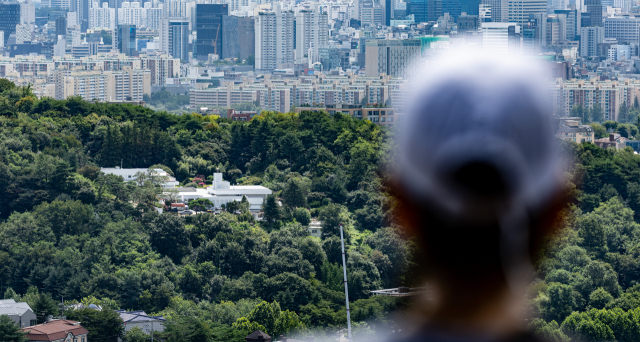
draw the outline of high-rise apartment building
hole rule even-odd
[[[365,71],[366,75],[374,77],[383,74],[389,75],[393,77],[407,77],[418,65],[421,53],[421,41],[416,39],[394,40],[371,39],[366,41]]]
[[[118,25],[118,32],[117,36],[118,42],[118,50],[128,56],[135,54],[136,50],[136,26],[127,24],[122,25]]]
[[[534,14],[547,13],[547,0],[508,0],[508,22],[513,23],[523,24],[529,21],[529,14]]]
[[[101,8],[98,2],[94,2],[92,7],[89,11],[89,28],[108,28],[115,31],[116,25],[116,8],[109,8],[108,2],[103,2]]]
[[[640,18],[632,15],[624,15],[624,16],[604,18],[604,38],[615,38],[620,43],[629,43],[638,44],[640,40]]]
[[[317,6],[313,6],[311,10],[303,10],[296,13],[296,36],[295,63],[300,64],[306,63],[310,65],[319,61],[319,48],[328,44],[328,18],[327,14],[320,11]]]
[[[602,43],[604,39],[604,28],[595,26],[590,27],[582,27],[580,37],[580,55],[583,57],[588,57],[597,56],[597,50],[598,44]]]
[[[31,24],[35,23],[35,5],[32,0],[27,0],[20,3],[20,15],[21,19],[20,23],[23,24]]]
[[[209,54],[216,54],[221,58],[223,53],[223,16],[228,15],[228,4],[196,4],[195,10],[196,18],[196,40],[194,46],[194,54],[197,59],[202,60],[207,60]]]
[[[16,1],[6,1],[4,2],[0,2],[0,31],[4,31],[4,45],[7,46],[8,41],[10,34],[15,33],[16,27],[20,22],[21,15],[20,14],[20,3]]]
[[[185,61],[189,61],[189,20],[185,16],[180,18],[168,18],[162,19],[161,24],[160,36],[161,50],[166,52],[173,57]]]
[[[147,25],[146,25],[148,29],[157,30],[161,29],[160,28],[160,22],[163,17],[163,4],[158,4],[157,7],[147,8]],[[146,6],[149,3],[145,3],[145,8]]]
[[[118,8],[118,25],[133,25],[139,27],[147,26],[147,17],[146,19],[147,9],[142,7],[141,7],[139,2],[130,2],[126,1],[121,4],[122,8]],[[148,3],[150,7],[150,3],[146,2]]]
[[[255,18],[255,68],[258,70],[272,70],[277,68],[279,64],[290,64],[294,63],[294,13],[289,11],[282,11],[279,4],[274,4],[274,11],[270,11],[260,12]]]

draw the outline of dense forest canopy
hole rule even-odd
[[[166,337],[192,335],[194,340],[240,340],[256,327],[274,335],[291,333],[333,336],[346,325],[338,224],[345,224],[353,326],[362,338],[380,329],[391,330],[388,313],[404,305],[402,300],[370,296],[370,290],[403,285],[411,248],[391,222],[390,199],[384,193],[377,167],[389,148],[390,132],[367,121],[353,119],[345,115],[304,112],[300,114],[265,112],[248,123],[195,114],[179,116],[134,105],[93,103],[75,97],[62,101],[35,98],[28,88],[17,88],[9,82],[0,81],[0,193],[0,280],[4,297],[27,301],[38,313],[39,322],[59,312],[58,300],[96,303],[105,308],[101,314],[84,310],[67,310],[65,316],[87,322],[111,321],[110,309],[144,310],[150,314],[159,314],[168,318]],[[257,222],[240,202],[218,215],[203,214],[184,218],[171,213],[158,214],[159,183],[141,176],[134,182],[123,182],[122,178],[101,173],[99,168],[119,166],[126,168],[164,168],[184,185],[201,187],[211,183],[212,174],[217,171],[234,184],[261,184],[275,191],[264,203],[264,220]],[[311,237],[306,227],[313,217],[323,222],[323,238]],[[96,323],[95,332],[106,328]],[[126,338],[136,340],[133,332]]]
[[[392,131],[345,115],[305,112],[299,114],[264,112],[249,122],[234,122],[214,116],[177,115],[126,104],[91,103],[75,97],[62,101],[34,97],[29,88],[20,88],[0,79],[0,205],[0,291],[5,297],[28,302],[41,322],[49,315],[59,316],[59,300],[101,305],[103,311],[65,309],[65,317],[80,320],[91,332],[90,339],[100,336],[122,337],[127,341],[147,341],[143,332],[134,329],[125,334],[113,309],[141,310],[167,318],[166,332],[160,335],[170,341],[242,341],[248,332],[260,329],[274,336],[281,334],[335,338],[346,326],[339,231],[339,223],[344,223],[354,337],[359,340],[395,331],[391,313],[408,306],[408,300],[370,296],[371,290],[412,284],[414,245],[398,226],[393,215],[394,204],[379,166],[391,160]],[[537,277],[527,295],[531,329],[554,341],[583,340],[640,341],[640,184],[640,157],[630,149],[606,150],[591,144],[565,143],[568,160],[567,184],[573,198],[564,211],[564,228],[537,264]],[[100,167],[121,166],[128,168],[162,168],[187,186],[202,187],[211,183],[213,173],[220,171],[231,184],[262,184],[275,192],[265,200],[263,221],[256,221],[243,202],[227,206],[222,214],[185,217],[155,211],[162,190],[156,180],[141,174],[134,183],[100,172]],[[606,123],[598,128],[598,135],[610,130],[638,134],[637,126]],[[323,237],[313,238],[306,229],[312,218],[322,221]],[[15,333],[9,322],[2,320],[0,330]]]

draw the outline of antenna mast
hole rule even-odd
[[[346,302],[346,308],[348,328],[348,340],[350,341],[352,337],[351,333],[351,329],[350,312],[349,305],[348,288],[347,279],[346,264],[345,253],[343,233],[343,225],[341,224],[339,225],[340,229],[341,241],[342,253],[342,257],[344,276],[344,282]]]

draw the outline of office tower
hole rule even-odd
[[[365,71],[366,75],[376,77],[383,73],[395,77],[403,77],[407,76],[418,66],[421,53],[421,41],[416,39],[394,40],[372,39],[366,41]]]
[[[442,8],[443,0],[428,0],[427,7],[428,5],[428,21],[437,21],[443,14]]]
[[[489,5],[491,12],[491,22],[509,22],[509,0],[482,0],[482,4]]]
[[[605,18],[604,23],[604,38],[616,38],[618,43],[629,43],[638,44],[640,37],[639,33],[640,29],[640,19],[632,15],[626,16]]]
[[[160,40],[161,46],[161,50],[166,52],[173,57],[185,61],[189,61],[189,20],[185,16],[180,18],[165,18],[161,20]]]
[[[222,18],[222,24],[221,35],[222,45],[221,54],[220,58],[224,59],[229,58],[239,58],[240,52],[240,47],[238,23],[238,17],[225,15]]]
[[[547,0],[508,0],[508,20],[510,23],[514,22],[519,24],[523,24],[527,22],[530,14],[547,13]]]
[[[27,0],[21,3],[20,4],[20,11],[21,19],[20,23],[23,24],[31,24],[35,23],[35,5],[31,0]]]
[[[361,27],[375,27],[383,24],[383,9],[372,1],[366,0],[368,1],[363,2],[360,9],[360,13]]]
[[[278,64],[290,64],[294,63],[294,13],[286,11],[282,12],[279,4],[274,4],[274,11],[261,12],[255,18],[255,68],[258,70],[272,70],[278,68]]]
[[[102,7],[99,7],[99,2],[94,2],[92,7],[89,11],[89,28],[108,28],[115,31],[116,25],[116,8],[109,8],[106,2],[102,3]]]
[[[31,28],[29,24],[20,24],[16,25],[16,44],[24,44],[32,41],[32,32]]]
[[[428,0],[412,0],[407,3],[407,15],[414,14],[414,19],[416,23],[427,22],[428,20]]]
[[[140,2],[130,2],[126,1],[121,4],[122,7],[117,9],[118,13],[118,25],[125,25],[123,24],[133,25],[137,27],[146,26],[147,19],[146,16],[146,9],[140,6]]]
[[[480,23],[478,15],[473,15],[463,14],[458,17],[457,22],[457,29],[458,33],[461,33],[469,31],[478,31]]]
[[[250,54],[255,57],[255,21],[253,17],[242,17],[238,19],[238,32],[239,36],[238,40],[241,42],[240,47],[240,60],[246,60]]]
[[[60,35],[64,36],[66,35],[67,21],[65,17],[57,17],[55,21],[55,33],[58,37]]]
[[[545,28],[543,24],[546,20],[546,14],[538,14],[534,15],[530,15],[528,22],[522,26],[523,55],[535,55],[541,52],[542,43],[543,39],[542,39]]]
[[[554,13],[557,14],[562,14],[566,17],[565,36],[565,40],[572,41],[576,40],[576,36],[580,33],[580,12],[574,9],[568,9],[566,10],[555,10]]]
[[[319,48],[328,44],[328,17],[326,13],[322,13],[315,5],[309,10],[303,10],[296,13],[296,34],[295,63],[300,64],[306,63],[309,65],[319,61]]]
[[[20,24],[20,4],[16,1],[8,1],[0,3],[0,30],[4,32],[4,43],[7,47],[8,39],[11,34],[15,33],[16,29],[16,25]]]
[[[483,45],[483,50],[487,53],[499,55],[514,54],[519,54],[521,51],[519,35],[520,37],[520,26],[515,23],[496,23],[493,22],[489,23],[482,23]]]
[[[553,46],[558,45],[559,42],[565,40],[565,35],[566,17],[562,14],[549,14],[546,21],[545,38],[545,46]]]
[[[442,14],[448,13],[451,17],[454,20],[458,18],[461,13],[461,1],[459,0],[441,0],[442,6]],[[438,18],[442,16],[441,14]]]
[[[390,21],[392,17],[393,9],[391,0],[383,0],[379,1],[383,4],[383,13],[384,11],[383,18],[383,25],[388,26],[390,26]]]
[[[123,25],[118,25],[118,31],[117,35],[118,43],[118,50],[128,56],[134,55],[136,51],[136,44],[135,46],[136,38],[136,26],[128,24]]]
[[[461,7],[460,11],[466,13],[468,14],[466,15],[479,15],[479,7],[482,1],[478,0],[460,0]]]
[[[480,4],[479,7],[479,17],[481,22],[491,22],[492,20],[491,6],[487,4]]]
[[[597,48],[598,44],[602,43],[605,37],[604,32],[604,28],[595,26],[591,27],[582,27],[580,37],[580,55],[583,57],[588,57],[597,56]]]
[[[50,0],[49,4],[51,5],[48,7],[59,8],[60,8],[68,10],[71,8],[71,1],[69,0]]]
[[[223,16],[228,15],[228,4],[196,4],[195,10],[196,14],[196,25],[197,37],[194,46],[194,57],[200,60],[207,60],[209,54],[217,54],[220,58],[222,57],[223,33]]]
[[[584,0],[584,3],[587,9],[587,13],[588,13],[590,18],[588,26],[603,26],[602,19],[602,11],[603,7],[601,1],[602,0]]]

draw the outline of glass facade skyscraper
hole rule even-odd
[[[118,48],[120,52],[125,54],[128,56],[135,54],[136,50],[136,27],[133,25],[126,24],[118,26],[118,37],[117,35],[118,43]]]
[[[16,31],[16,25],[20,24],[20,4],[16,1],[7,1],[0,3],[0,30],[4,32],[4,45],[6,46],[8,42],[10,34],[15,33]]]
[[[196,4],[196,27],[197,35],[195,43],[194,56],[200,60],[207,60],[209,54],[216,54],[222,59],[223,41],[223,16],[228,15],[228,4]]]

